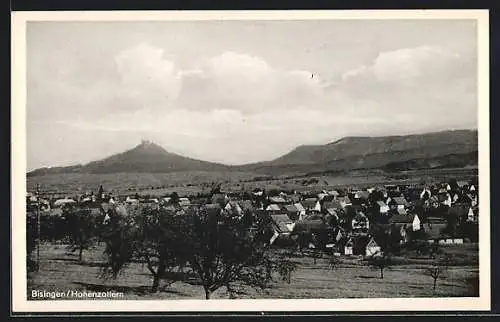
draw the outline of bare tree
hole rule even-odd
[[[313,261],[314,265],[318,264],[317,263],[317,260],[322,258],[323,257],[323,253],[321,249],[315,247],[312,251]]]
[[[432,266],[425,269],[425,275],[430,276],[433,280],[433,292],[435,292],[437,287],[437,283],[438,279],[443,278],[447,270],[446,261],[447,260],[437,260]]]
[[[335,256],[335,254],[333,254],[329,257],[328,262],[328,263],[330,270],[335,270],[337,269],[339,264],[340,264],[340,260],[338,256]]]
[[[380,278],[383,279],[384,277],[384,271],[385,269],[393,264],[393,262],[390,256],[391,255],[386,254],[376,253],[368,258],[368,262],[371,266],[380,270]]]

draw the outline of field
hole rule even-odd
[[[384,272],[384,279],[380,278],[379,271],[368,266],[357,258],[342,257],[340,263],[334,268],[330,268],[326,258],[318,259],[315,265],[312,257],[299,256],[291,258],[299,263],[299,268],[292,274],[291,283],[281,282],[278,277],[269,289],[259,290],[245,288],[235,297],[240,299],[319,298],[376,298],[399,297],[443,297],[478,296],[478,258],[477,243],[451,246],[443,246],[444,252],[450,254],[453,259],[443,279],[438,280],[436,292],[432,287],[432,278],[425,274],[425,268],[430,265],[429,259],[414,259],[410,256],[398,259],[397,264],[387,268]],[[31,290],[59,291],[68,290],[106,291],[110,290],[124,293],[124,299],[134,300],[141,299],[204,299],[203,287],[193,278],[185,277],[183,281],[177,281],[164,287],[158,293],[150,294],[151,277],[147,269],[141,264],[132,264],[115,280],[103,280],[98,277],[103,260],[101,246],[84,254],[83,263],[78,262],[76,254],[67,253],[65,245],[44,244],[41,248],[41,261],[40,272],[28,274],[28,299],[31,295]],[[213,294],[212,299],[227,299],[230,295],[222,288]]]
[[[386,173],[379,171],[355,171],[347,174],[327,173],[312,175],[293,175],[277,177],[269,177],[246,172],[201,172],[140,173],[92,174],[55,174],[27,177],[27,185],[28,191],[34,191],[37,184],[41,185],[42,195],[49,196],[54,194],[60,196],[78,194],[84,192],[96,191],[100,185],[115,195],[131,195],[137,193],[141,195],[164,196],[175,191],[181,196],[193,195],[210,191],[213,182],[221,183],[223,191],[231,191],[250,190],[255,188],[274,189],[284,189],[302,191],[313,189],[317,190],[333,188],[349,185],[354,185],[359,187],[376,184],[418,184],[423,180],[427,182],[440,182],[453,178],[464,180],[477,177],[477,168],[460,168],[458,169],[441,169],[417,170],[394,173]],[[308,183],[312,179],[316,179],[318,183]]]

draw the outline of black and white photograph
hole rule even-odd
[[[431,310],[489,309],[489,218],[488,11],[454,11],[444,12],[300,12],[260,12],[50,13],[20,13],[14,21],[13,125],[13,197],[12,228],[14,260],[13,295],[21,308],[32,310],[87,311],[105,309],[136,310],[232,310],[244,309],[287,310],[416,310],[421,306]]]

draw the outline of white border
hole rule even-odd
[[[441,311],[490,310],[490,221],[489,206],[490,202],[489,125],[489,15],[488,10],[414,10],[306,11],[289,10],[281,11],[107,11],[13,12],[11,17],[12,35],[12,105],[11,110],[12,138],[11,155],[12,193],[12,312],[104,312],[121,311],[125,312],[148,311],[154,312],[225,311],[355,311]],[[148,300],[144,301],[136,300],[121,301],[117,300],[89,301],[80,300],[70,301],[27,301],[26,292],[27,287],[25,257],[26,253],[25,208],[26,176],[26,25],[27,21],[122,21],[249,20],[317,20],[320,19],[477,19],[478,45],[478,119],[479,152],[479,190],[481,203],[479,244],[480,296],[476,298],[430,298],[338,299],[242,300],[166,300],[162,301]]]

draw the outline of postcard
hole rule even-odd
[[[12,310],[18,312],[229,312],[474,311],[490,309],[489,118],[489,28],[488,10],[405,10],[291,11],[136,11],[12,12]]]

